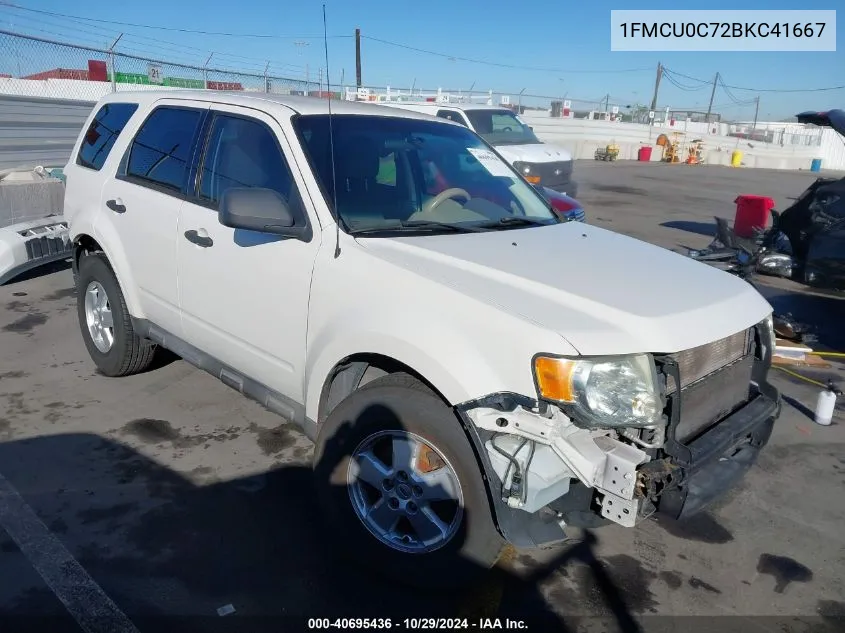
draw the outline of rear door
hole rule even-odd
[[[118,166],[116,176],[107,180],[101,194],[102,212],[96,221],[112,223],[117,232],[139,295],[141,315],[170,333],[179,333],[181,325],[176,260],[176,235],[179,213],[191,180],[191,165],[202,122],[208,109],[208,104],[178,100],[163,100],[156,103],[140,126]]]
[[[273,117],[252,108],[214,104],[210,117],[194,196],[182,206],[177,234],[180,299],[184,337],[190,343],[240,373],[297,402],[303,402],[303,381],[309,293],[313,265],[319,245],[319,230],[303,240],[226,227],[217,220],[220,197],[229,187],[258,187],[274,189],[292,206],[300,206],[312,227],[318,222],[312,208],[305,208],[300,192],[305,190],[301,175],[286,157],[292,155],[281,126]]]
[[[69,221],[82,212],[94,210],[100,205],[100,199],[104,178],[103,170],[114,146],[124,128],[138,109],[138,104],[129,102],[109,102],[102,105],[94,115],[79,143],[78,151],[63,169],[66,180],[64,203],[64,217]]]

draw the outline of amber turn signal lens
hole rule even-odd
[[[528,182],[532,184],[540,184],[541,179],[540,176],[533,176],[527,175],[525,177]]]
[[[535,362],[535,373],[538,389],[542,398],[562,402],[574,402],[575,400],[572,384],[572,375],[576,362],[566,359],[543,357],[536,357]]]

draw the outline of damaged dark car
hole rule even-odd
[[[815,288],[845,292],[845,178],[819,177],[783,212],[771,210],[772,226],[751,239],[737,237],[722,218],[717,218],[717,233],[713,242],[704,250],[690,252],[690,256],[717,266],[745,278],[756,272],[789,278]],[[845,139],[845,110],[835,109],[824,112],[804,112],[796,115],[798,122],[832,128]]]

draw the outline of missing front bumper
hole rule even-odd
[[[513,402],[506,406],[477,401],[457,409],[483,467],[489,496],[499,530],[516,547],[539,547],[565,541],[566,513],[586,515],[594,512],[604,519],[630,528],[657,512],[681,519],[698,512],[733,488],[755,462],[760,450],[769,440],[774,423],[780,412],[780,395],[767,383],[764,391],[694,440],[684,445],[672,440],[666,458],[649,460],[647,453],[607,436],[594,435],[573,427],[566,433],[549,435],[556,421],[536,416]],[[500,426],[485,418],[495,418],[500,422],[518,422],[523,436],[532,436],[556,452],[570,479],[569,491],[553,501],[543,494],[535,494],[530,513],[523,507],[510,507],[501,494],[503,483],[500,471],[491,461],[488,443]],[[542,496],[548,505],[536,511]],[[568,451],[560,452],[562,439],[566,444]],[[535,425],[534,433],[527,433],[529,425]]]
[[[662,473],[644,470],[640,480],[645,490],[662,488],[655,504],[660,513],[676,519],[688,518],[706,508],[736,486],[746,473],[756,462],[760,452],[770,439],[774,424],[780,413],[781,405],[779,396],[760,394],[745,406],[687,445],[685,455],[670,457],[667,461],[671,469],[672,476],[668,482]]]

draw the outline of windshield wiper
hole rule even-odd
[[[499,226],[507,226],[511,225],[516,226],[545,226],[551,224],[550,222],[530,218],[521,216],[505,216],[496,221],[480,225],[481,226],[488,230],[493,229]]]
[[[439,229],[444,229],[453,232],[480,232],[489,230],[486,226],[468,225],[464,224],[460,225],[434,221],[406,221],[395,224],[354,229],[350,231],[350,235],[362,235],[389,232],[398,232],[418,230]]]

